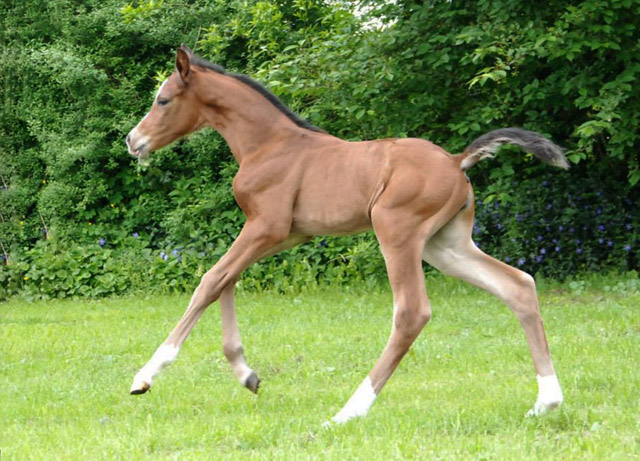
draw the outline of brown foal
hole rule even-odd
[[[207,126],[223,135],[240,167],[232,187],[238,204],[246,215],[246,224],[227,253],[203,276],[181,320],[134,379],[131,394],[142,394],[150,388],[154,376],[170,363],[205,309],[219,298],[221,306],[223,350],[241,384],[256,393],[260,380],[245,360],[234,308],[234,287],[242,272],[253,262],[306,241],[316,235],[343,235],[374,229],[384,257],[393,294],[394,310],[391,335],[379,360],[342,410],[332,420],[341,423],[357,416],[364,416],[385,384],[431,316],[421,263],[422,259],[445,273],[487,290],[508,305],[522,324],[531,352],[539,384],[538,399],[529,414],[538,415],[562,404],[562,393],[556,377],[545,336],[533,277],[485,254],[474,245],[471,237],[474,215],[473,191],[464,171],[505,143],[516,144],[545,162],[564,168],[569,167],[560,148],[538,134],[515,128],[496,130],[476,139],[462,154],[452,156],[441,148],[423,139],[389,139],[366,142],[347,142],[319,130],[297,117],[269,92],[247,76],[231,74],[193,55],[184,45],[177,50],[175,71],[161,86],[150,111],[126,138],[129,152],[140,159],[183,136]]]

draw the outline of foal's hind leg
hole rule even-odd
[[[479,250],[471,240],[471,230],[473,222],[473,208],[469,207],[460,213],[434,235],[426,244],[423,255],[424,260],[444,273],[466,281],[487,291],[505,302],[514,313],[523,327],[530,349],[537,375],[539,390],[538,398],[533,408],[527,415],[538,415],[559,406],[563,400],[561,389],[557,379],[551,359],[540,313],[534,280],[531,276],[491,257]]]
[[[430,318],[431,312],[424,281],[424,276],[421,263],[421,253],[425,239],[420,235],[417,223],[412,226],[395,226],[392,219],[373,216],[374,227],[384,256],[388,274],[393,293],[394,309],[392,331],[384,351],[366,379],[361,384],[347,403],[331,420],[341,424],[352,418],[365,415],[381,390]],[[387,221],[383,225],[380,221]]]

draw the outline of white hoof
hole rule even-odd
[[[536,402],[533,408],[526,413],[526,417],[533,417],[540,416],[559,407],[562,403],[562,399],[558,401],[542,403],[544,402]]]

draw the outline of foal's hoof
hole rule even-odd
[[[131,396],[132,395],[138,395],[146,393],[150,388],[150,384],[144,381],[140,381],[142,382],[134,382],[134,383],[130,391]]]
[[[255,394],[257,395],[260,382],[260,380],[256,374],[256,373],[252,371],[250,375],[246,378],[244,385],[245,387]]]
[[[562,399],[557,399],[559,400],[555,400],[543,403],[544,402],[536,402],[533,408],[526,413],[525,417],[529,418],[543,415],[560,407],[562,403]]]

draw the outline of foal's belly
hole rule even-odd
[[[346,235],[361,232],[371,228],[371,223],[367,210],[367,199],[359,195],[357,191],[344,191],[342,194],[340,190],[333,191],[327,189],[300,193],[293,210],[292,232],[308,235]]]

